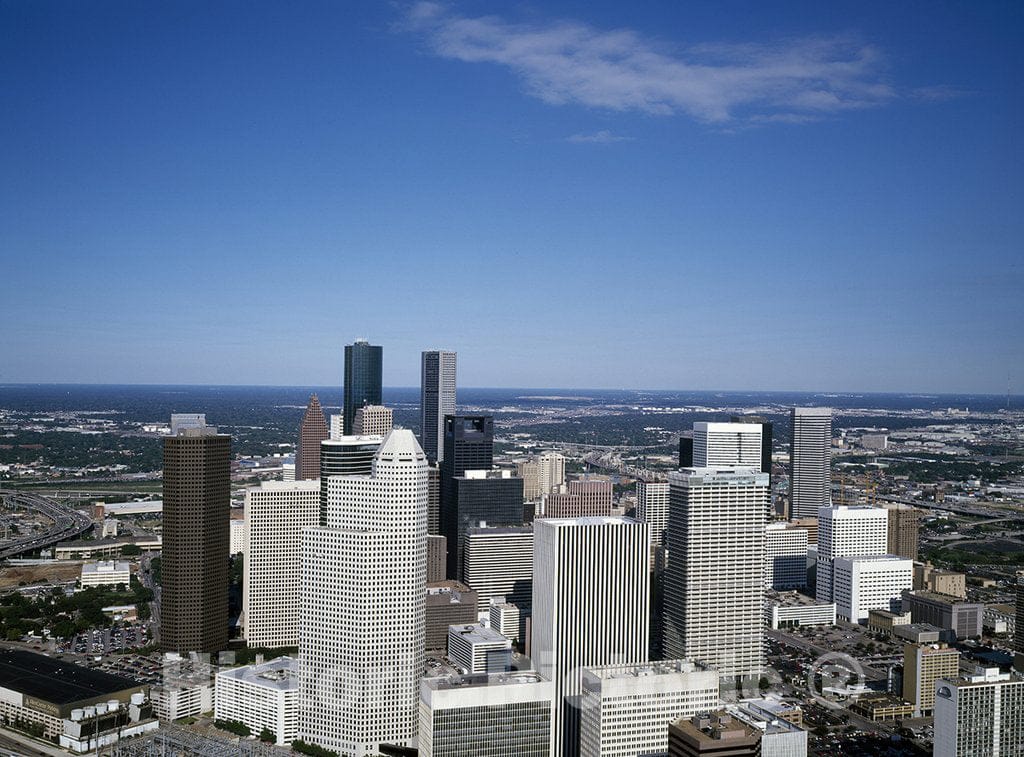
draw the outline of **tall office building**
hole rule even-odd
[[[868,556],[837,557],[832,562],[833,601],[836,605],[837,616],[851,623],[867,622],[870,610],[898,611],[902,608],[904,591],[908,593],[913,584],[913,561],[893,555],[873,555]]]
[[[424,679],[421,686],[419,757],[550,757],[552,684],[531,671],[515,671],[505,674],[442,677]]]
[[[370,475],[374,458],[384,440],[384,436],[343,436],[338,439],[329,439],[320,443],[320,473],[319,478],[321,494],[321,525],[325,525],[328,505],[328,484],[330,476],[345,476]]]
[[[667,657],[697,660],[717,670],[723,676],[758,676],[764,667],[763,632],[763,566],[765,550],[765,515],[769,494],[769,475],[760,472],[759,467],[692,468],[670,473],[670,512],[666,539],[669,558],[665,572],[664,653]]]
[[[353,425],[353,435],[379,435],[384,436],[393,429],[393,410],[383,405],[365,405],[356,410]]]
[[[678,464],[680,468],[689,468],[694,466],[694,440],[692,432],[685,432],[679,439],[679,455]]]
[[[531,656],[538,672],[554,684],[551,754],[573,757],[579,753],[579,706],[583,689],[582,668],[615,664],[623,665],[644,662],[648,651],[648,628],[649,577],[648,568],[649,526],[629,518],[599,517],[593,518],[536,520],[535,524],[532,635]]]
[[[316,394],[312,394],[300,426],[298,443],[295,455],[295,480],[307,480],[318,479],[320,475],[320,443],[330,436],[325,416]]]
[[[767,523],[765,534],[765,559],[764,584],[767,589],[791,589],[804,587],[807,583],[808,534],[805,529],[795,528],[789,523]]]
[[[583,691],[580,736],[580,757],[635,757],[639,755],[665,755],[668,744],[668,725],[679,718],[691,716],[717,707],[719,703],[719,677],[718,672],[686,660],[670,660],[636,665],[614,665],[589,668],[583,671]]]
[[[903,557],[916,561],[919,555],[919,533],[920,511],[909,505],[898,503],[887,503],[882,506],[888,512],[888,553]]]
[[[300,727],[302,739],[347,755],[377,754],[380,744],[414,746],[417,733],[420,680],[424,653],[426,565],[427,461],[411,430],[393,430],[376,451],[370,476],[329,477],[326,525],[305,530],[303,544],[299,671],[301,712]]]
[[[330,431],[329,438],[333,440],[340,439],[344,434],[343,414],[338,414],[331,414],[329,417],[329,427]]]
[[[441,489],[441,473],[439,468],[435,465],[431,465],[428,469],[428,533],[434,535],[440,535]]]
[[[940,679],[935,683],[933,757],[1015,757],[1024,753],[1024,679],[1015,679],[996,668],[978,670],[976,674],[950,680]]]
[[[535,460],[518,462],[516,466],[517,475],[523,480],[524,496],[524,500],[532,502],[538,499],[541,495],[539,480],[539,463]]]
[[[463,576],[465,536],[467,529],[481,525],[499,527],[521,526],[524,521],[524,508],[522,479],[512,476],[510,470],[468,470],[463,475],[452,478],[452,497],[449,507],[442,515],[442,534],[447,540],[447,569],[449,577],[458,578]]]
[[[344,388],[343,425],[344,435],[353,435],[356,409],[367,405],[380,405],[382,401],[382,347],[370,345],[366,340],[357,340],[351,345],[346,345],[344,353]]]
[[[1014,637],[1015,647],[1014,668],[1018,671],[1024,673],[1024,571],[1018,571],[1016,575],[1015,608],[1015,629],[1017,629]]]
[[[549,451],[543,453],[537,458],[538,472],[538,486],[542,495],[558,491],[566,484],[565,463],[565,457],[557,452]]]
[[[637,519],[649,524],[652,546],[664,546],[664,534],[668,524],[669,506],[669,482],[657,482],[637,481],[636,488],[637,503],[636,507]]]
[[[955,648],[951,648],[943,644],[916,644],[906,643],[904,647],[904,661],[902,695],[904,701],[909,702],[915,706],[914,717],[926,717],[931,715],[935,705],[935,682],[940,679],[955,680],[959,675],[960,652]]]
[[[556,518],[604,517],[612,515],[613,497],[613,483],[609,480],[597,480],[577,479],[569,482],[567,486],[567,492],[548,495],[545,500],[545,517]]]
[[[457,353],[451,351],[436,350],[421,352],[421,441],[424,452],[431,463],[441,462],[444,455],[444,420],[447,415],[456,415],[456,379]]]
[[[457,516],[455,500],[455,478],[464,475],[467,470],[487,471],[493,467],[493,416],[481,416],[447,415],[444,421],[444,449],[443,458],[439,465],[440,473],[440,495],[439,532],[448,538],[447,546],[450,554],[457,549]],[[450,575],[455,579],[458,573]]]
[[[761,472],[767,473],[771,474],[772,462],[773,440],[773,423],[760,416],[752,415],[737,415],[731,417],[730,423],[744,423],[755,424],[761,428]]]
[[[790,448],[790,520],[816,517],[820,508],[828,506],[831,502],[831,442],[832,412],[830,408],[817,408],[795,407],[791,409]]]
[[[260,486],[247,489],[245,496],[247,541],[243,572],[243,608],[245,620],[245,637],[248,647],[298,647],[302,537],[303,528],[319,525],[320,512],[320,480],[290,482],[262,482]]]
[[[762,435],[761,426],[743,423],[698,422],[693,424],[693,467],[741,466],[760,470],[761,465]]]
[[[492,600],[501,597],[525,611],[529,611],[532,598],[533,566],[533,527],[527,527],[489,528],[469,528],[466,533],[463,555],[463,582],[477,591],[480,603],[479,612],[487,611]]]
[[[867,506],[838,506],[820,508],[818,516],[816,586],[816,599],[820,602],[834,602],[833,581],[833,562],[836,558],[858,556],[877,556],[887,554],[888,536],[888,515],[884,509]]]
[[[163,516],[162,587],[160,609],[160,643],[163,650],[179,652],[215,652],[226,648],[228,640],[228,585],[231,438],[212,427],[182,428],[177,435],[163,438]]]

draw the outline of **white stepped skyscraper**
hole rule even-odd
[[[693,424],[693,467],[741,466],[761,468],[762,429],[760,425],[746,423],[698,422]]]
[[[446,415],[454,415],[456,411],[456,379],[457,353],[451,351],[436,350],[421,352],[421,437],[422,447],[429,460],[433,463],[440,463],[444,456],[444,420]]]
[[[554,684],[552,715],[552,756],[569,757],[577,753],[583,668],[595,666],[626,665],[646,661],[649,641],[649,576],[648,569],[649,527],[644,523],[622,517],[585,517],[581,518],[536,520],[534,526],[534,573],[532,611],[532,657],[536,671]]]
[[[769,495],[769,474],[760,472],[759,467],[687,468],[669,474],[670,509],[666,540],[669,557],[665,574],[664,653],[667,657],[691,659],[714,668],[724,676],[758,676],[764,667],[763,632],[763,566],[765,550],[765,517]]]
[[[411,431],[397,428],[388,435],[374,457],[371,475],[329,476],[323,526],[305,529],[303,546],[300,654],[300,738],[351,757],[377,754],[380,744],[414,746],[417,733],[419,686],[424,656],[428,461]]]

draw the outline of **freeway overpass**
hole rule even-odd
[[[64,540],[74,538],[92,527],[92,520],[86,515],[68,506],[37,494],[23,491],[0,490],[0,501],[6,509],[16,508],[35,511],[52,520],[53,524],[46,532],[27,534],[18,538],[0,542],[0,558],[8,558],[45,548]]]

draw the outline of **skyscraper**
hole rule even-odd
[[[819,509],[831,504],[831,442],[832,412],[830,408],[793,407],[791,411],[790,448],[790,520],[817,517]]]
[[[370,345],[366,340],[356,340],[354,344],[345,346],[343,427],[344,435],[352,435],[356,409],[368,405],[382,405],[382,347]]]
[[[320,486],[318,480],[291,482],[262,482],[260,486],[247,489],[245,503],[248,537],[247,551],[244,559],[243,606],[245,617],[245,639],[249,647],[293,647],[299,644],[299,618],[302,536],[304,528],[318,525],[320,510]]]
[[[305,530],[303,545],[299,683],[300,687],[300,732],[303,739],[347,755],[377,754],[380,744],[413,746],[417,735],[419,688],[424,653],[426,569],[427,461],[411,430],[392,430],[376,453],[369,476],[329,477],[326,525]]]
[[[951,679],[938,679],[935,684],[934,717],[934,757],[973,757],[999,755],[1004,757],[1024,754],[1024,718],[1020,717],[1024,709],[1024,680],[1015,678],[997,668],[985,668],[973,675]]]
[[[888,513],[888,553],[898,555],[916,561],[919,555],[919,533],[920,511],[909,505],[898,503],[886,503],[882,506]]]
[[[477,591],[480,603],[479,612],[485,612],[494,598],[501,597],[528,613],[532,598],[533,562],[533,527],[488,528],[469,528],[466,533],[463,554],[463,581]]]
[[[163,520],[162,587],[160,609],[160,643],[163,650],[181,652],[214,652],[226,648],[228,640],[228,582],[231,438],[211,427],[182,428],[178,434],[163,438]]]
[[[669,557],[665,573],[664,654],[669,657],[697,660],[719,671],[722,676],[758,676],[763,668],[763,575],[765,515],[769,492],[769,476],[761,472],[758,467],[692,468],[670,473],[670,510],[666,541]]]
[[[545,517],[562,518],[595,517],[610,516],[612,512],[613,498],[613,483],[609,480],[577,480],[569,481],[567,493],[557,493],[548,495],[545,500]]]
[[[740,423],[697,422],[693,424],[693,467],[743,466],[760,468],[762,463],[761,456],[762,430],[760,426]]]
[[[638,480],[636,486],[637,507],[636,505],[637,519],[649,524],[652,546],[662,546],[664,542],[664,533],[668,525],[669,505],[669,484],[665,482],[651,482]]]
[[[548,494],[558,490],[566,484],[565,465],[565,458],[561,453],[549,451],[540,455],[537,460],[538,468],[538,486],[541,494]]]
[[[467,470],[464,474],[453,478],[453,494],[450,507],[443,513],[442,534],[447,540],[447,576],[458,579],[462,577],[463,557],[466,530],[484,523],[489,526],[502,527],[520,526],[524,523],[523,484],[522,479],[512,476],[510,470]]]
[[[430,462],[437,463],[443,459],[444,453],[445,416],[456,414],[456,373],[457,353],[452,351],[437,350],[421,352],[421,441],[424,452]]]
[[[299,442],[296,448],[295,461],[295,480],[308,480],[320,478],[320,442],[329,438],[329,431],[324,414],[316,394],[312,394],[300,426],[299,437]]]
[[[321,442],[320,461],[321,513],[321,526],[326,524],[328,501],[328,490],[329,476],[339,476],[371,475],[372,463],[380,446],[385,438],[381,436],[343,436],[338,439],[331,439]]]
[[[832,573],[834,560],[841,557],[886,555],[887,551],[888,535],[888,515],[885,509],[865,506],[822,507],[818,512],[818,530],[816,580],[816,599],[820,602],[834,602]]]
[[[649,532],[647,525],[629,518],[597,517],[572,519],[550,519],[535,521],[532,640],[531,655],[538,673],[554,684],[551,755],[574,757],[579,753],[579,724],[583,668],[613,664],[624,665],[646,661],[648,647],[648,613],[649,591],[648,554]]]
[[[439,532],[448,538],[447,548],[450,554],[457,549],[457,540],[452,538],[456,533],[457,514],[455,510],[455,477],[464,475],[467,470],[490,470],[493,466],[493,416],[480,416],[446,415],[444,422],[444,446],[443,459],[440,464],[440,489]],[[449,576],[457,578],[457,574]]]
[[[773,423],[762,417],[754,415],[740,415],[731,417],[731,423],[747,423],[759,425],[762,434],[761,443],[761,472],[767,473],[771,474],[773,443]]]
[[[393,410],[383,405],[364,405],[356,410],[353,428],[353,435],[378,435],[385,436],[393,429]]]

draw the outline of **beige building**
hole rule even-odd
[[[962,599],[966,599],[966,574],[934,568],[927,564],[916,564],[914,571],[914,591],[928,591]]]
[[[356,409],[353,424],[353,435],[375,435],[386,436],[393,428],[393,413],[392,409],[382,405],[367,405]]]
[[[892,636],[895,627],[903,625],[910,625],[912,620],[910,611],[897,613],[886,610],[878,609],[869,610],[867,625],[869,630],[887,636]]]
[[[919,533],[920,511],[909,505],[894,503],[888,503],[882,506],[888,511],[888,552],[912,560],[917,560],[919,551]]]
[[[959,676],[959,651],[944,644],[927,645],[905,644],[904,652],[903,699],[914,705],[916,717],[931,716],[935,702],[935,682],[939,679],[954,679]]]
[[[612,514],[613,492],[613,483],[609,480],[596,480],[589,479],[569,481],[566,493],[551,494],[546,497],[544,516],[550,518],[607,517]]]
[[[517,463],[517,474],[523,481],[523,496],[525,501],[530,501],[538,499],[541,495],[539,480],[539,466],[538,462],[534,460]]]

